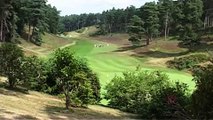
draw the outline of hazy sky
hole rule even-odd
[[[137,7],[138,7],[142,6],[145,2],[156,1],[154,0],[48,0],[48,3],[52,5],[57,7],[57,9],[61,11],[61,15],[79,14],[84,13],[96,13],[104,11],[102,10],[107,10],[113,8],[111,7],[120,8],[126,8],[128,6],[133,5]]]

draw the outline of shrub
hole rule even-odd
[[[210,65],[206,67],[201,67],[201,68],[194,72],[194,80],[196,83],[196,89],[193,93],[192,98],[192,108],[194,115],[196,118],[197,119],[212,119],[213,117],[213,103],[212,105],[213,97],[213,65]]]
[[[124,77],[115,77],[106,87],[107,93],[106,91],[105,98],[109,100],[110,100],[109,103],[110,106],[126,111],[136,113],[141,113],[142,110],[143,112],[144,107],[143,109],[142,105],[149,102],[150,101],[149,98],[151,94],[151,92],[161,88],[161,86],[162,86],[166,85],[168,81],[168,77],[161,73],[155,72],[150,72],[152,73],[146,72],[130,72],[126,73],[123,73]]]
[[[110,101],[109,102],[109,106],[125,111],[134,113],[138,113],[142,115],[143,118],[176,118],[172,115],[179,110],[173,109],[172,110],[173,105],[177,105],[177,104],[185,106],[188,102],[188,99],[186,94],[185,94],[187,86],[185,85],[180,84],[176,84],[176,86],[172,86],[168,81],[168,77],[164,74],[160,72],[143,72],[135,71],[137,72],[132,72],[124,73],[124,77],[115,77],[106,87],[107,93],[106,91],[105,98]],[[175,100],[170,103],[169,102],[168,98],[172,98],[171,99],[175,98]]]
[[[8,78],[9,87],[14,88],[19,81],[21,81],[21,77],[20,70],[22,62],[22,59],[24,55],[22,50],[21,49],[21,48],[14,44],[10,43],[3,43],[0,47],[0,75],[2,75]]]
[[[185,84],[181,84],[177,82],[175,85],[176,86],[168,86],[164,87],[157,91],[154,92],[156,92],[153,96],[151,101],[148,105],[147,103],[147,108],[146,115],[148,115],[152,117],[160,119],[190,119],[191,117],[190,113],[188,111],[188,107],[190,103],[190,98],[188,92],[188,86]]]
[[[175,59],[167,62],[167,63],[170,68],[175,68],[179,70],[188,69],[193,67],[198,64],[209,61],[210,59],[210,57],[208,55],[204,54],[194,54],[192,55],[191,55],[183,57],[177,58],[173,58]]]
[[[33,90],[45,92],[46,88],[47,89],[46,81],[47,75],[47,71],[48,73],[49,69],[46,63],[35,56],[31,57],[24,57],[22,61],[20,72],[21,74],[21,78],[23,83],[21,84],[23,85],[27,88]]]

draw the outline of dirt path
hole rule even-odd
[[[40,47],[42,48],[36,49],[33,50],[33,48],[27,47],[27,48],[20,45],[18,46],[21,47],[24,51],[34,53],[34,55],[38,55],[39,56],[44,57],[49,54],[56,50],[57,49],[59,48],[52,49],[54,50],[50,50]],[[72,46],[76,44],[76,41],[73,41],[73,42],[64,46],[60,47],[60,49],[61,49]]]

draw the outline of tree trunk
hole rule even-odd
[[[9,85],[9,87],[13,89],[15,87],[15,83],[16,83],[14,78],[9,77],[8,79]]]
[[[164,33],[165,31],[165,36],[164,40],[167,40],[167,36],[168,24],[168,11],[166,14],[165,26],[165,30]]]
[[[146,43],[147,46],[150,45],[150,38],[147,38]]]
[[[3,41],[3,20],[1,20],[0,29],[0,41],[4,42]]]
[[[63,91],[65,96],[65,106],[68,111],[69,108],[71,103],[70,99],[69,90],[66,89],[64,85],[63,87]]]
[[[65,105],[67,110],[68,108],[69,110],[70,104],[70,97],[68,93],[65,94],[66,100]]]
[[[28,39],[26,40],[30,41],[31,35],[31,24],[29,22],[29,26],[28,30],[29,28],[28,33]]]

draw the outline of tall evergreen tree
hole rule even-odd
[[[151,40],[153,39],[151,38],[158,36],[159,32],[159,25],[160,27],[159,23],[158,12],[158,8],[156,4],[154,3],[156,2],[151,2],[147,3],[143,6],[141,7],[142,19],[144,21],[144,25],[145,33],[147,41],[147,45],[149,45]]]
[[[48,32],[55,34],[58,33],[59,26],[59,22],[60,16],[59,17],[60,11],[58,11],[56,7],[52,7],[51,5],[47,5],[45,8],[45,18],[46,16],[45,20],[46,20],[45,22],[48,26]]]
[[[15,30],[16,28],[15,24],[17,19],[12,5],[12,0],[1,0],[0,3],[0,41],[2,42],[7,41],[11,41],[14,37],[15,39],[16,34]]]
[[[178,25],[178,31],[179,39],[183,41],[185,45],[191,45],[199,42],[200,36],[201,36],[199,32],[200,32],[199,30],[201,29],[203,24],[202,22],[203,8],[203,4],[202,0],[189,0],[185,1],[179,0],[177,6],[177,7],[180,11],[181,12],[177,13],[176,17]]]
[[[128,28],[128,32],[130,36],[129,41],[130,41],[134,44],[132,45],[139,45],[142,40],[142,36],[144,32],[143,25],[144,24],[140,17],[139,17],[135,15],[134,15],[131,20],[130,23],[129,27]]]

